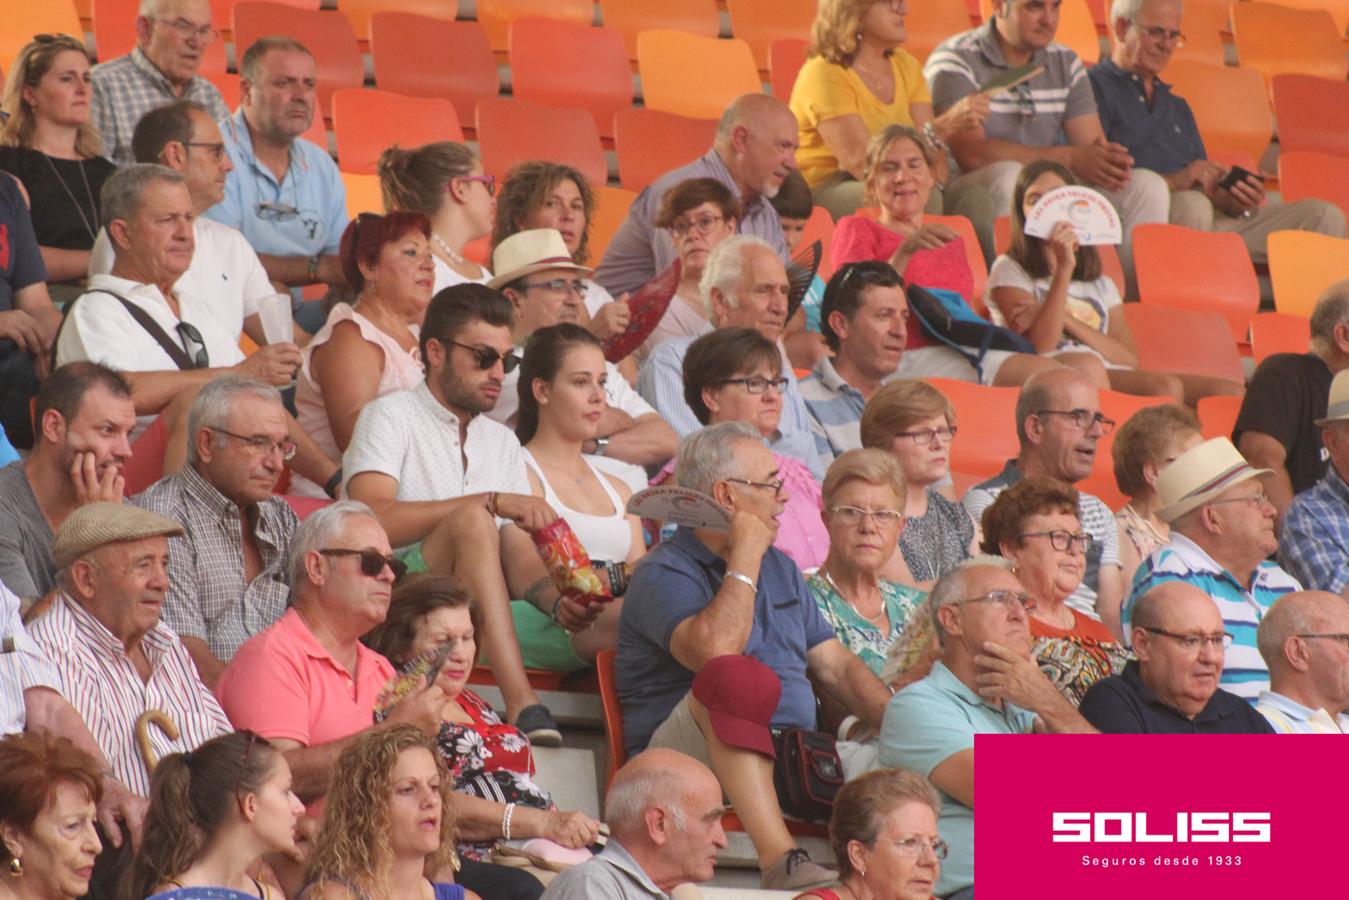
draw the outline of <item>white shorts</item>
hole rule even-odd
[[[980,371],[976,369],[965,356],[949,347],[937,345],[931,345],[905,351],[892,378],[944,378],[979,383],[986,386],[992,386],[997,373],[1003,363],[1014,354],[1010,351],[987,350]]]

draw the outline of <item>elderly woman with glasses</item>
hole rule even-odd
[[[1066,598],[1076,590],[1085,573],[1087,552],[1092,544],[1092,536],[1082,529],[1078,515],[1078,493],[1075,488],[1051,478],[1031,476],[1002,491],[984,513],[982,548],[986,553],[998,554],[1014,562],[1012,570],[1030,597],[1029,618],[1033,653],[1041,668],[1063,695],[1076,705],[1095,682],[1121,672],[1129,653],[1103,623],[1065,605]]]
[[[684,399],[700,423],[707,425],[739,421],[753,425],[767,441],[776,436],[783,407],[783,391],[787,382],[782,373],[782,357],[776,345],[754,329],[728,327],[705,334],[690,345],[683,361]],[[762,489],[788,493],[774,546],[791,557],[803,571],[814,570],[825,559],[830,539],[820,516],[821,504],[820,484],[801,461],[774,453],[778,467],[776,482],[755,485]],[[652,480],[652,484],[664,483],[675,473],[673,460]]]

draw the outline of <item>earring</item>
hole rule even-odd
[[[24,873],[22,864],[20,858],[16,856],[12,858],[12,859],[9,865],[9,870],[11,877],[17,878],[22,876]]]
[[[859,870],[859,875],[865,879],[866,873],[865,867],[860,867]]]

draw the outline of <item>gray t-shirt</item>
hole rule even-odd
[[[0,531],[0,582],[21,598],[31,599],[43,596],[55,587],[55,566],[52,555],[53,534],[30,487],[23,462],[16,461],[0,469]]]
[[[615,839],[610,838],[604,849],[591,860],[566,870],[553,879],[543,894],[541,900],[668,900],[669,896],[660,890],[626,850]]]

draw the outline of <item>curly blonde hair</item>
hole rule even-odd
[[[384,893],[377,888],[388,881],[393,863],[388,809],[392,788],[392,773],[403,751],[420,748],[431,754],[439,776],[441,801],[440,849],[427,857],[424,872],[428,878],[455,861],[456,827],[450,802],[451,778],[445,762],[433,739],[409,723],[365,731],[342,752],[336,763],[326,801],[321,828],[315,842],[308,875],[309,883],[332,881],[356,885],[370,894]]]
[[[817,11],[811,27],[811,44],[807,56],[819,56],[836,65],[850,66],[859,47],[858,35],[863,14],[878,0],[819,0]]]
[[[82,53],[88,60],[88,50],[79,39],[63,34],[42,36],[44,40],[33,40],[23,47],[8,72],[0,108],[9,116],[0,127],[0,146],[12,146],[31,149],[36,125],[36,119],[33,107],[22,98],[23,87],[36,88],[61,53],[69,51]],[[75,149],[79,156],[86,159],[97,157],[101,152],[101,137],[91,119],[78,127]]]

